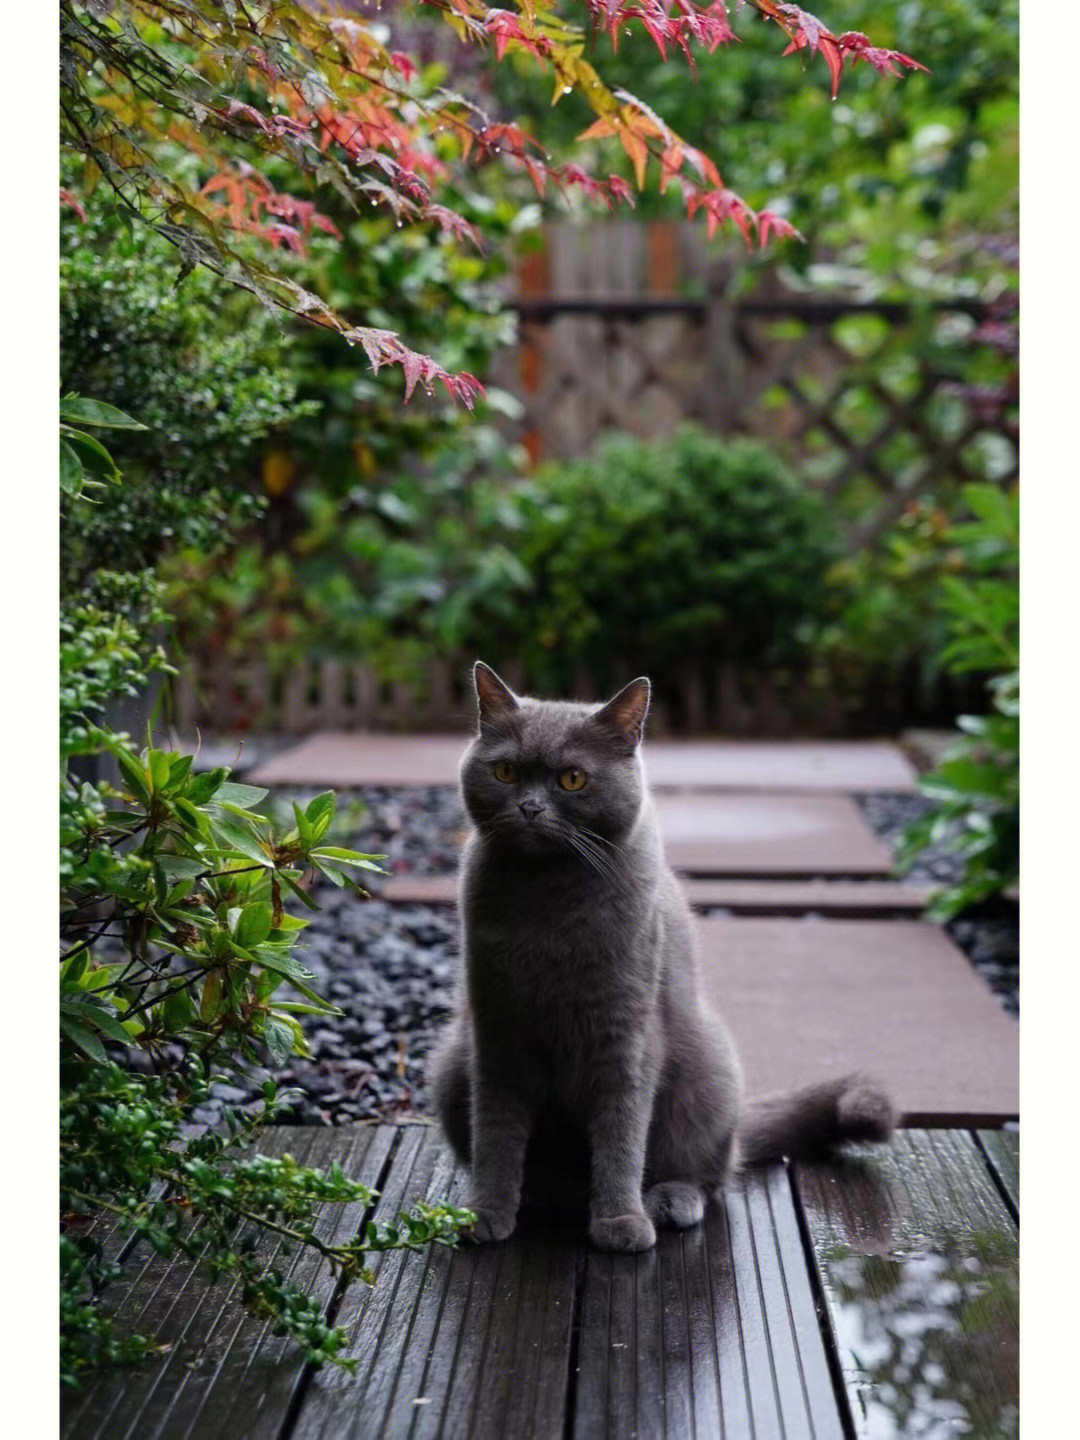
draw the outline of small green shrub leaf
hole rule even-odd
[[[63,398],[60,403],[60,421],[66,424],[88,425],[98,428],[109,428],[144,431],[149,428],[115,407],[100,401],[72,394]]]
[[[258,946],[268,937],[272,927],[272,908],[269,902],[260,901],[244,907],[233,932],[238,943],[248,949]]]

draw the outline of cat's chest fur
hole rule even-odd
[[[562,1063],[651,1029],[660,998],[663,919],[656,875],[640,874],[635,885],[627,874],[617,885],[555,865],[530,864],[528,856],[493,856],[474,838],[463,866],[462,907],[467,984],[475,1023],[493,1035]]]

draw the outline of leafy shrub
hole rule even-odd
[[[513,493],[513,551],[530,578],[531,593],[517,624],[474,637],[486,653],[515,656],[541,684],[564,690],[582,668],[602,686],[611,684],[616,666],[649,673],[662,684],[686,666],[722,657],[765,664],[796,656],[826,612],[824,577],[836,543],[823,502],[761,444],[726,440],[687,428],[667,442],[647,444],[618,436],[606,442],[595,457],[564,465],[546,465]]]
[[[1019,872],[1019,692],[1018,495],[991,486],[969,485],[962,494],[974,518],[953,526],[948,534],[965,556],[971,574],[941,578],[940,609],[948,624],[949,637],[942,651],[942,661],[952,672],[986,674],[993,705],[990,714],[958,718],[962,738],[937,767],[920,780],[920,789],[934,801],[932,811],[906,828],[898,852],[899,868],[907,870],[928,846],[942,844],[956,852],[964,862],[961,879],[935,895],[930,911],[942,920],[1017,885]]]
[[[147,1335],[119,1333],[98,1300],[118,1270],[79,1217],[109,1211],[164,1256],[178,1250],[238,1279],[242,1295],[303,1346],[310,1361],[344,1364],[345,1331],[327,1325],[319,1302],[260,1262],[254,1242],[263,1230],[318,1250],[340,1277],[365,1276],[364,1255],[371,1250],[453,1241],[468,1213],[444,1206],[423,1206],[389,1226],[370,1226],[344,1245],[327,1245],[314,1233],[315,1204],[331,1200],[371,1201],[372,1193],[333,1168],[327,1173],[247,1152],[260,1124],[274,1117],[282,1099],[269,1078],[259,1116],[227,1112],[229,1132],[193,1136],[188,1122],[215,1077],[236,1073],[265,1057],[275,1065],[307,1050],[301,1017],[336,1012],[309,984],[313,978],[294,952],[306,922],[285,910],[286,897],[316,908],[301,882],[306,871],[358,889],[351,871],[378,868],[376,859],[328,843],[336,803],[331,793],[317,796],[279,827],[257,811],[267,792],[230,782],[226,768],[196,773],[192,755],[148,745],[141,751],[101,722],[117,697],[143,694],[149,674],[167,668],[164,652],[147,637],[160,619],[153,569],[113,573],[89,595],[69,599],[61,616],[60,997],[61,1066],[61,1372],[73,1384],[88,1364],[140,1359],[154,1348]],[[113,457],[84,426],[125,432],[136,424],[121,412],[68,396],[63,407],[69,495],[85,506],[88,487],[106,484],[75,473],[83,458],[114,480]],[[117,764],[120,783],[81,778],[80,763],[107,755]]]
[[[128,482],[96,492],[94,505],[77,504],[64,495],[62,572],[66,594],[93,589],[101,572],[144,570],[181,543],[213,554],[236,526],[258,514],[260,501],[246,490],[262,443],[273,431],[318,409],[315,400],[297,401],[297,382],[288,364],[290,344],[271,315],[244,293],[230,290],[205,270],[197,270],[177,286],[176,257],[165,241],[142,229],[132,230],[113,202],[97,191],[83,221],[63,225],[60,270],[62,387],[77,391],[83,406],[101,402],[139,417],[140,424],[110,431],[109,451]]]

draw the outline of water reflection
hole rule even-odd
[[[923,1440],[960,1436],[1005,1440],[1018,1434],[1018,1297],[1013,1239],[998,1233],[967,1232],[957,1241],[935,1236],[931,1248],[868,1255],[840,1245],[825,1254],[825,1276],[848,1392],[857,1413],[857,1433],[873,1440],[913,1437]]]

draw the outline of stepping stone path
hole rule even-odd
[[[1018,1027],[941,928],[909,917],[920,912],[926,892],[890,879],[890,852],[864,822],[851,794],[915,788],[914,771],[897,747],[878,743],[753,743],[696,741],[650,743],[644,752],[670,863],[685,876],[690,903],[706,913],[699,921],[704,988],[736,1034],[752,1094],[766,1094],[855,1069],[875,1074],[885,1081],[908,1125],[996,1125],[1018,1117]],[[455,784],[464,736],[315,735],[260,766],[249,777],[254,783],[346,787]],[[454,879],[398,875],[381,885],[382,898],[415,903],[454,904]]]
[[[899,748],[878,742],[754,742],[750,741],[651,741],[646,748],[646,767],[652,789],[867,792],[881,790],[914,791],[917,775]],[[468,737],[463,734],[403,735],[363,732],[317,732],[257,766],[248,777],[252,784],[339,787],[456,785],[461,756]]]

